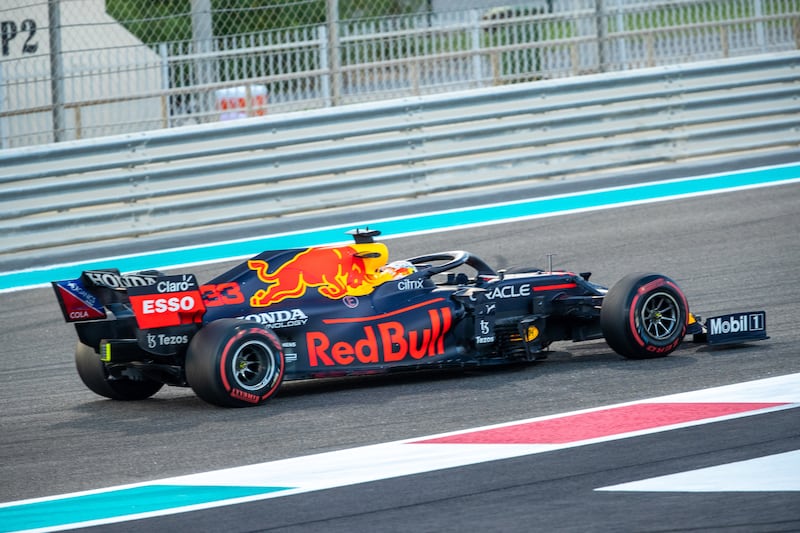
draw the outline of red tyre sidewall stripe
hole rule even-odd
[[[686,325],[688,318],[688,303],[683,293],[676,284],[663,278],[658,278],[640,287],[631,302],[629,313],[630,330],[634,337],[634,340],[642,347],[647,346],[644,340],[639,334],[636,325],[636,310],[638,301],[641,296],[646,293],[657,288],[665,286],[670,288],[675,292],[682,302],[685,313],[683,319],[682,332],[685,332]],[[680,335],[679,338],[684,335]]]
[[[672,282],[665,283],[672,288],[679,296],[683,304],[685,311],[685,315],[683,318],[683,324],[684,330],[688,323],[689,311],[689,307],[688,302],[684,294],[676,284]]]
[[[247,329],[249,330],[240,330],[235,335],[230,338],[222,350],[219,366],[219,373],[224,389],[230,392],[232,388],[227,378],[226,368],[231,352],[232,345],[241,339],[246,334],[253,330]]]
[[[282,354],[278,357],[279,363],[279,371],[277,376],[274,380],[274,384],[266,393],[261,396],[261,400],[265,400],[271,396],[278,387],[281,384],[285,368],[285,359]],[[280,341],[274,333],[263,330],[259,330],[273,341],[274,345],[280,347],[281,345]],[[279,355],[280,353],[282,350],[279,350]]]
[[[630,305],[629,314],[629,330],[632,334],[635,340],[640,346],[644,347],[646,345],[644,341],[638,333],[638,330],[636,326],[636,310],[638,301],[641,295],[641,287],[632,300]]]

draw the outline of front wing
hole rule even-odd
[[[696,317],[696,325],[690,327],[689,333],[694,333],[694,342],[704,342],[712,346],[724,346],[768,339],[766,328],[766,311],[746,311],[712,317],[704,321]]]

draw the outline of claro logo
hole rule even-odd
[[[452,317],[450,309],[446,308],[428,310],[430,326],[419,329],[408,329],[399,321],[389,321],[363,327],[360,337],[353,342],[345,341],[332,342],[325,332],[312,331],[306,334],[306,340],[309,353],[309,363],[311,367],[324,367],[347,366],[355,363],[374,364],[398,362],[408,358],[419,360],[444,353],[444,337],[452,326]]]

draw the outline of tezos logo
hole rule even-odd
[[[159,346],[163,346],[187,344],[189,342],[188,335],[176,335],[154,334],[147,334],[147,341],[149,349],[154,349]]]

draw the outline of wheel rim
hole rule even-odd
[[[240,388],[250,391],[258,391],[268,384],[274,375],[276,366],[272,351],[268,346],[259,341],[252,340],[244,343],[237,350],[232,360],[233,377]]]
[[[669,340],[679,328],[681,315],[679,306],[677,301],[671,294],[660,292],[649,296],[642,306],[641,317],[642,323],[647,334],[653,339],[659,341]]]

